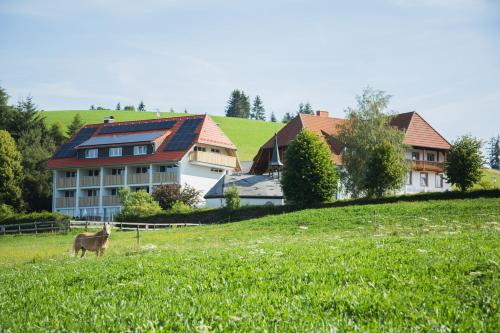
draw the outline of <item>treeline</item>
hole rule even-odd
[[[24,212],[51,210],[52,192],[52,174],[47,168],[47,161],[61,144],[67,139],[69,133],[65,132],[63,126],[56,122],[51,127],[46,126],[42,113],[38,110],[31,97],[24,98],[15,105],[9,105],[9,97],[5,90],[0,87],[0,215],[7,214],[11,211]]]

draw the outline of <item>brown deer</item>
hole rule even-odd
[[[96,233],[87,233],[89,232],[82,233],[76,236],[73,246],[74,255],[77,256],[79,251],[82,250],[81,258],[83,258],[87,250],[90,251],[96,252],[96,256],[101,256],[106,249],[109,243],[108,239],[110,235],[112,227],[109,223],[105,223],[102,230]]]

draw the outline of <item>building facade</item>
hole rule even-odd
[[[154,187],[163,184],[187,184],[201,191],[201,197],[224,175],[240,169],[235,145],[227,137],[208,115],[200,115],[139,121],[96,124],[85,126],[61,147],[48,162],[49,168],[53,170],[53,210],[75,217],[102,220],[110,220],[122,209],[118,193],[121,188],[128,187],[133,191],[144,190],[151,193]]]
[[[404,142],[407,146],[406,157],[411,167],[405,178],[405,183],[399,191],[399,194],[426,192],[434,192],[450,190],[451,185],[445,181],[444,172],[444,164],[450,145],[446,139],[442,136],[416,112],[409,112],[396,115],[391,121],[391,125],[403,131],[405,135]],[[343,147],[335,138],[338,130],[338,126],[346,120],[339,118],[330,117],[327,111],[318,111],[316,115],[299,114],[277,133],[278,149],[280,157],[286,167],[285,153],[288,145],[298,134],[303,129],[307,129],[315,133],[329,146],[333,163],[342,169],[342,159],[341,154]],[[270,163],[275,145],[276,138],[272,137],[260,148],[254,159],[250,172],[252,174],[264,174],[270,172]],[[337,196],[341,198],[349,197],[349,193],[340,190]]]

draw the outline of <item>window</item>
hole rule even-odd
[[[443,175],[441,174],[436,174],[435,183],[435,187],[438,188],[442,188],[443,186]]]
[[[89,189],[91,190],[87,190],[87,196],[90,197],[94,197],[98,196],[98,190],[96,189]]]
[[[114,168],[111,170],[111,174],[114,175],[122,175],[124,171],[124,169],[122,168]]]
[[[412,185],[412,172],[410,171],[408,172],[406,172],[405,177],[405,185]]]
[[[66,171],[65,176],[67,178],[72,178],[76,177],[76,171]]]
[[[136,170],[136,174],[143,174],[148,172],[149,168],[147,167],[137,167]]]
[[[92,177],[95,176],[99,176],[99,170],[97,169],[91,169],[93,170],[88,170],[88,176]]]
[[[109,156],[112,157],[122,156],[122,148],[120,147],[114,147],[109,149]]]
[[[427,161],[435,161],[435,154],[433,153],[427,153]]]
[[[68,190],[64,192],[64,197],[69,198],[73,198],[75,196],[75,192],[74,191],[70,191]]]
[[[211,148],[211,152],[216,153],[220,153],[220,150],[219,149]]]
[[[224,170],[223,169],[211,168],[212,173],[213,172],[222,173]]]
[[[85,158],[97,158],[98,156],[98,149],[89,149],[85,150]]]
[[[144,146],[134,146],[134,155],[143,155],[147,154],[147,146],[143,145]]]
[[[420,160],[420,153],[418,152],[412,152],[412,160]]]
[[[171,172],[171,168],[172,170],[174,166],[172,165],[162,165],[161,167],[160,165],[159,172]]]
[[[114,188],[110,190],[110,195],[113,196],[117,196],[118,194],[118,189]]]
[[[206,150],[206,148],[205,147],[201,147],[197,146],[193,149],[196,151],[200,151],[205,152]]]
[[[428,185],[428,173],[423,172],[421,173],[420,174],[420,186],[425,187],[429,186]]]

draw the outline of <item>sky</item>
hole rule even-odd
[[[39,108],[46,110],[87,109],[92,105],[114,108],[117,103],[137,105],[142,98],[149,110],[173,110],[222,115],[232,89],[241,89],[253,99],[257,95],[261,96],[268,115],[272,111],[280,118],[287,112],[296,112],[299,103],[309,101],[315,109],[328,110],[331,116],[343,117],[346,107],[357,105],[355,97],[367,86],[392,94],[389,109],[398,112],[416,111],[450,141],[466,133],[484,139],[500,133],[500,0],[380,0],[322,1],[290,0],[286,1],[190,0],[149,0],[135,1],[113,0],[61,1],[51,0],[0,0],[0,86],[7,90],[13,104],[30,94]]]

